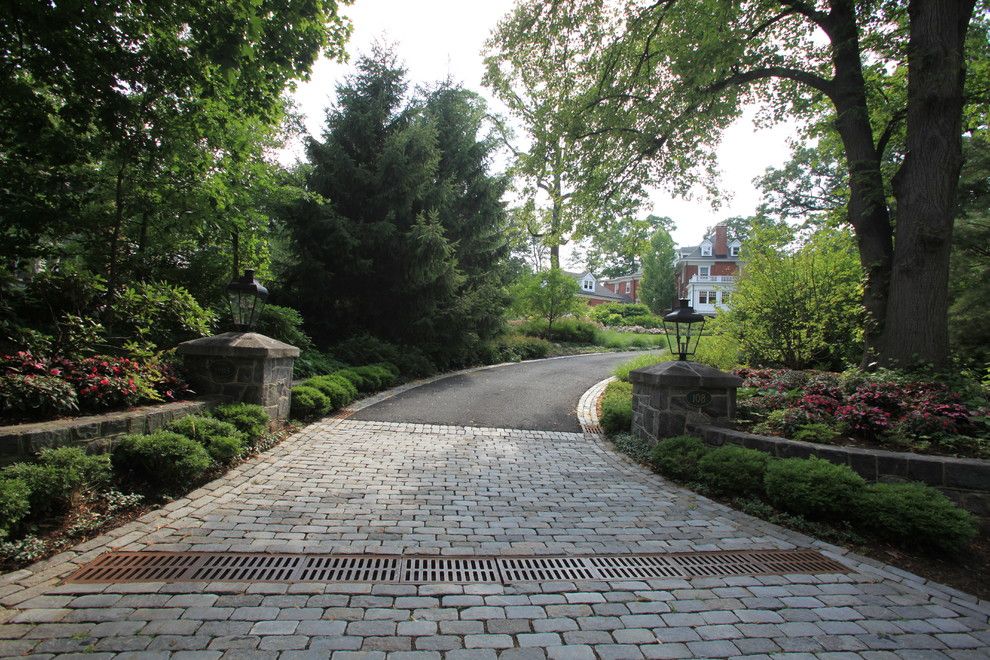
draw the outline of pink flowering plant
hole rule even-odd
[[[863,444],[922,452],[990,457],[990,429],[985,395],[964,397],[944,383],[890,372],[871,374],[853,371],[842,374],[824,372],[742,368],[734,372],[745,380],[739,392],[738,417],[745,423],[752,424],[754,431],[791,437],[813,435],[829,437],[829,442]],[[800,432],[814,428],[815,434]],[[825,428],[831,431],[827,434],[820,433]]]

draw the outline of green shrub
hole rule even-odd
[[[801,441],[828,444],[835,440],[840,434],[839,432],[828,425],[823,423],[814,422],[800,425],[793,434],[793,439]]]
[[[735,445],[725,445],[709,452],[697,463],[701,480],[718,493],[726,495],[753,496],[762,494],[764,490],[764,480],[768,462],[770,457],[764,452]]]
[[[363,366],[353,367],[350,369],[367,381],[367,386],[371,389],[368,391],[376,391],[384,389],[391,386],[394,382],[395,378],[390,370],[384,367],[377,365],[367,365]]]
[[[235,460],[243,453],[245,441],[244,436],[234,425],[211,417],[195,415],[189,415],[169,423],[166,427],[167,431],[178,433],[199,443],[205,448],[213,460],[220,464],[228,464]]]
[[[111,461],[114,469],[121,479],[145,493],[171,495],[181,494],[203,477],[212,464],[210,456],[201,444],[183,435],[168,431],[160,431],[147,435],[126,435],[115,445],[111,454]]]
[[[643,334],[627,332],[620,332],[609,329],[596,331],[595,340],[595,344],[603,347],[615,349],[644,348],[653,348],[661,346],[666,346],[666,339],[664,335],[650,334]]]
[[[303,316],[293,308],[271,304],[266,304],[262,309],[257,322],[257,332],[297,347],[302,352],[312,352],[315,348],[311,339],[303,329]]]
[[[356,397],[357,392],[352,383],[341,377],[334,375],[318,376],[307,380],[303,384],[304,386],[311,387],[318,390],[328,398],[330,402],[330,410],[333,411],[339,410],[347,405]]]
[[[505,361],[538,359],[547,357],[551,349],[551,344],[544,339],[513,334],[501,338],[499,342],[503,348],[504,352]]]
[[[621,364],[615,369],[613,373],[619,380],[628,382],[631,371],[664,362],[671,361],[672,357],[668,352],[659,353],[652,352],[641,355]]]
[[[60,377],[28,374],[10,373],[0,376],[0,416],[11,419],[25,420],[47,419],[74,413],[79,410],[78,395],[73,385]]]
[[[394,382],[397,382],[401,378],[401,373],[398,367],[393,363],[386,361],[370,364],[370,366],[384,369],[390,373]]]
[[[862,478],[847,466],[834,464],[824,459],[813,457],[808,459],[787,459],[773,462],[768,465],[765,480],[766,493],[773,504],[781,509],[814,519],[842,519],[848,516],[862,494],[866,484]]]
[[[867,486],[856,509],[858,513],[858,526],[865,532],[908,548],[917,547],[928,552],[940,552],[957,553],[965,548],[976,535],[978,530],[971,514],[952,503],[946,496],[936,489],[920,483],[876,483]]]
[[[660,441],[654,449],[651,456],[651,462],[661,474],[680,481],[699,481],[699,462],[708,453],[709,449],[699,438],[683,435],[670,437]]]
[[[412,346],[400,346],[367,334],[352,337],[335,346],[332,351],[334,356],[345,363],[355,365],[388,362],[396,366],[403,376],[417,378],[431,375],[436,372],[436,367],[420,349]]]
[[[169,349],[186,340],[209,335],[216,320],[212,311],[203,308],[185,288],[158,282],[137,282],[116,293],[110,303],[111,326],[114,336],[132,338],[143,350]]]
[[[374,391],[374,383],[359,373],[353,367],[335,372],[335,375],[345,379],[351,383],[359,392],[364,393]]]
[[[330,399],[317,389],[306,385],[300,385],[292,388],[290,415],[293,419],[307,420],[322,416],[329,412],[331,404]]]
[[[110,487],[112,479],[112,471],[109,454],[105,453],[95,454],[89,454],[83,449],[79,447],[43,448],[39,454],[38,461],[42,465],[54,467],[63,475],[61,480],[64,486],[74,491],[81,489],[85,489],[96,492],[104,490]]]
[[[616,381],[609,384],[606,389],[601,402],[601,425],[607,435],[614,435],[621,432],[630,432],[632,424],[632,384]]]
[[[327,353],[319,351],[315,349],[301,351],[300,356],[293,362],[293,376],[296,378],[306,378],[314,376],[325,375],[346,367],[346,364]]]
[[[30,512],[30,498],[31,492],[28,484],[23,479],[0,477],[0,539],[5,539]]]
[[[554,322],[552,329],[552,341],[586,344],[591,344],[595,343],[597,327],[594,323],[572,318],[563,318]],[[551,332],[548,328],[546,321],[541,319],[533,319],[520,326],[521,331],[526,335],[548,339]]]
[[[219,406],[212,411],[212,415],[219,420],[233,425],[244,437],[248,445],[253,446],[269,429],[270,417],[262,406],[255,404],[237,403],[235,404],[227,404]]]

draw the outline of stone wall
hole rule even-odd
[[[709,445],[716,446],[731,443],[763,451],[780,458],[805,458],[816,456],[838,464],[847,465],[868,481],[898,482],[909,481],[921,482],[939,489],[955,502],[981,519],[984,530],[990,532],[990,461],[977,459],[957,458],[851,447],[824,445],[771,436],[763,436],[711,425],[688,423],[688,432],[701,438]]]
[[[114,438],[127,434],[149,433],[161,428],[170,421],[188,415],[207,411],[219,403],[218,399],[198,399],[136,408],[126,411],[44,422],[6,426],[0,426],[0,464],[8,464],[16,461],[30,459],[43,448],[63,446],[87,446],[91,445],[102,450],[112,446]]]

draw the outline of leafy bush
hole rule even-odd
[[[771,502],[779,508],[811,518],[824,519],[842,519],[848,516],[858,501],[866,485],[864,480],[847,466],[834,464],[826,460],[815,457],[807,459],[786,459],[772,462],[768,465],[765,480],[766,492]]]
[[[552,329],[552,341],[586,344],[594,344],[598,329],[594,323],[572,318],[563,318],[555,320]],[[526,335],[550,340],[547,321],[540,319],[533,319],[520,326],[520,330]]]
[[[304,386],[311,387],[318,390],[328,398],[330,402],[330,410],[334,411],[344,407],[356,398],[357,394],[357,390],[351,382],[336,374],[332,375],[319,376],[309,379],[303,383]]]
[[[135,360],[129,358],[109,356],[96,356],[77,361],[62,360],[57,363],[63,375],[77,390],[81,407],[91,411],[99,411],[136,405],[143,398],[154,397],[153,391],[144,386],[141,373],[141,365]]]
[[[184,492],[203,477],[212,464],[211,457],[201,444],[183,435],[168,431],[160,431],[147,435],[126,435],[115,445],[111,454],[111,462],[116,473],[125,481],[142,491],[151,494],[177,495]]]
[[[331,407],[331,400],[316,388],[305,385],[299,385],[292,388],[290,416],[295,419],[307,420],[322,416],[328,413]]]
[[[651,328],[662,327],[662,317],[652,314],[648,306],[644,304],[606,303],[591,308],[589,314],[592,319],[606,326],[639,326]]]
[[[734,445],[726,445],[711,451],[701,458],[698,464],[700,478],[716,492],[727,495],[750,496],[762,495],[764,488],[764,479],[770,456],[764,452]]]
[[[113,298],[110,305],[111,324],[114,334],[134,341],[142,350],[169,349],[186,340],[209,335],[216,320],[212,312],[203,308],[187,290],[181,287],[159,282],[140,282],[128,286]]]
[[[75,388],[61,377],[29,374],[9,373],[0,377],[0,416],[11,419],[48,419],[78,412],[78,398]]]
[[[645,348],[650,348],[666,346],[666,339],[664,335],[650,334],[642,334],[626,332],[621,332],[614,330],[607,329],[596,331],[594,342],[597,345],[614,349]]]
[[[324,352],[312,349],[302,351],[299,357],[294,361],[293,374],[294,378],[304,378],[328,374],[345,367],[345,363]]]
[[[0,476],[0,539],[5,539],[30,512],[30,488],[27,482],[22,479],[4,476]]]
[[[619,380],[629,382],[629,375],[633,370],[650,366],[671,360],[671,356],[667,353],[651,353],[641,355],[621,364],[615,369],[613,373]]]
[[[699,438],[683,435],[670,437],[660,441],[654,449],[650,460],[661,474],[680,481],[698,481],[700,477],[699,468],[699,462],[710,450]]]
[[[793,435],[793,439],[801,441],[826,444],[830,444],[837,437],[840,435],[838,431],[826,424],[822,423],[807,423],[798,427]]]
[[[503,356],[503,361],[526,360],[545,358],[549,353],[551,349],[551,344],[546,340],[539,338],[513,334],[500,338],[499,343],[504,351]]]
[[[258,332],[296,347],[302,352],[313,351],[315,348],[311,339],[303,329],[303,317],[298,311],[292,308],[268,303],[264,306],[257,322]]]
[[[232,424],[211,417],[195,415],[189,415],[171,422],[166,427],[167,431],[178,433],[199,443],[206,449],[212,459],[219,464],[229,464],[243,453],[245,441],[244,435]]]
[[[39,454],[38,462],[29,463],[25,462],[12,464],[0,471],[0,478],[22,481],[27,486],[31,518],[39,519],[62,512],[68,508],[74,496],[83,489],[105,487],[109,482],[109,467],[106,455],[87,455],[82,449],[73,447],[46,449]]]
[[[402,375],[415,378],[429,376],[436,372],[436,367],[422,351],[415,347],[397,345],[367,334],[352,337],[335,346],[332,351],[333,355],[347,364],[369,364],[388,362],[395,365]]]
[[[632,424],[632,384],[620,381],[614,381],[607,386],[601,401],[601,426],[609,436],[622,432],[630,432]]]
[[[268,430],[270,419],[268,414],[262,406],[255,404],[237,403],[221,405],[212,411],[213,416],[218,420],[232,424],[243,436],[249,445],[254,445]]]
[[[859,524],[864,531],[906,547],[918,547],[926,551],[957,553],[966,547],[978,531],[971,514],[955,505],[938,490],[920,483],[876,483],[867,486],[856,509],[859,513]]]
[[[348,381],[361,393],[370,392],[374,390],[374,383],[359,373],[353,367],[335,372],[335,375]]]

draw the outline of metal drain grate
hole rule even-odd
[[[121,552],[109,553],[78,569],[67,581],[77,583],[112,583],[158,581],[343,582],[423,584],[428,583],[498,583],[593,580],[597,581],[788,574],[845,573],[845,566],[811,550],[756,550],[661,554],[527,557],[419,557],[225,553]]]

